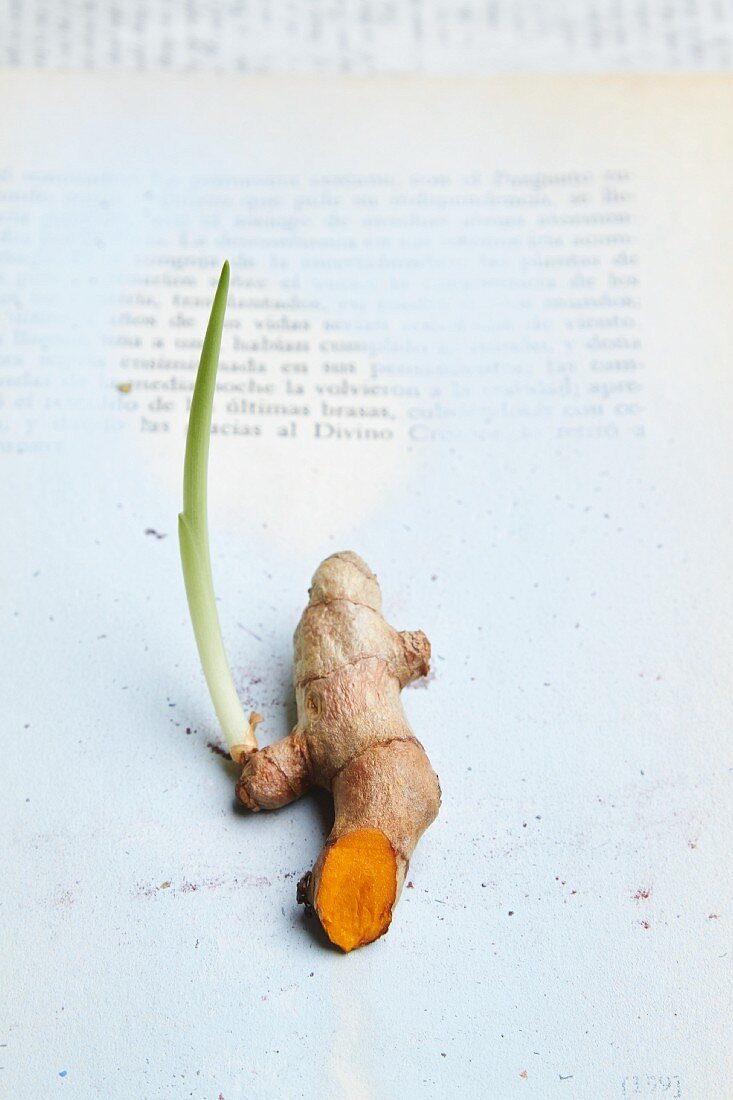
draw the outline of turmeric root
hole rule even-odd
[[[322,563],[314,576],[308,603],[295,634],[295,679],[298,721],[290,736],[259,751],[255,731],[260,715],[245,718],[226,657],[214,594],[208,534],[207,477],[212,409],[229,281],[229,264],[223,264],[204,341],[191,404],[184,467],[184,508],[178,519],[182,567],[194,633],[210,693],[233,759],[244,766],[237,788],[238,797],[252,810],[277,808],[296,799],[315,783],[333,792],[336,822],[314,867],[299,883],[298,900],[315,909],[329,938],[346,952],[374,940],[388,929],[415,843],[437,814],[440,802],[440,786],[424,751],[409,728],[400,701],[400,689],[429,671],[430,645],[422,631],[397,633],[382,619],[380,585],[365,563],[354,552],[337,553]]]
[[[381,592],[376,578],[359,555],[346,551],[327,558],[314,575],[308,603],[295,633],[295,681],[298,721],[290,735],[270,746],[252,752],[249,742],[232,748],[232,757],[244,766],[236,788],[239,799],[252,810],[273,809],[295,800],[314,783],[332,792],[336,821],[313,868],[299,883],[298,900],[315,910],[329,939],[345,951],[370,943],[388,930],[416,842],[439,812],[440,786],[425,752],[408,725],[400,699],[401,689],[429,671],[430,644],[422,631],[397,633],[381,616]]]

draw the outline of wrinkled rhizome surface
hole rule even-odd
[[[244,768],[236,789],[240,800],[253,811],[280,807],[296,799],[314,783],[332,792],[336,822],[312,871],[299,884],[298,899],[315,909],[330,940],[347,951],[372,941],[387,930],[404,882],[409,859],[421,834],[438,815],[441,788],[423,748],[410,729],[401,704],[400,689],[429,671],[430,644],[423,632],[396,632],[382,617],[380,588],[375,576],[359,556],[349,551],[332,555],[321,564],[313,578],[309,601],[295,633],[295,681],[298,721],[291,734],[275,744],[241,757]]]

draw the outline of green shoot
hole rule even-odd
[[[253,729],[260,716],[253,715],[247,722],[233,682],[223,642],[214,593],[210,559],[207,511],[207,482],[210,433],[216,378],[229,283],[229,263],[225,262],[220,276],[202,349],[190,411],[184,464],[183,511],[179,516],[179,540],[184,580],[194,632],[203,669],[214,707],[230,750],[234,758],[258,748]]]

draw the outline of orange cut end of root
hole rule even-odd
[[[330,940],[346,952],[375,940],[388,930],[396,897],[397,873],[397,858],[391,843],[381,830],[374,828],[363,828],[351,832],[338,839],[329,849],[322,868],[315,904],[321,922]]]

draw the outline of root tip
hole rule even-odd
[[[330,940],[346,952],[374,941],[387,931],[391,922],[397,887],[397,861],[394,848],[384,833],[377,828],[363,828],[352,831],[337,839],[329,848],[324,861],[314,901],[321,922]]]

